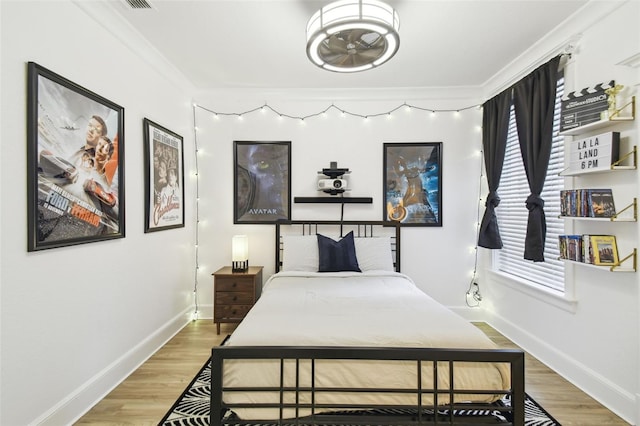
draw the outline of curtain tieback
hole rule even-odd
[[[488,195],[485,204],[486,207],[492,207],[494,208],[498,206],[501,200],[496,191],[491,191]]]
[[[526,201],[526,208],[530,211],[535,210],[533,209],[538,208],[542,209],[544,206],[544,201],[539,195],[531,194],[530,194]]]

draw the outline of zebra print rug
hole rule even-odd
[[[183,393],[169,410],[159,423],[162,426],[210,426],[209,413],[211,389],[211,370],[210,359],[205,364],[187,387]],[[525,426],[560,426],[560,424],[528,395],[526,395],[525,402]],[[510,403],[508,399],[503,399],[503,403],[507,405]],[[502,418],[496,415],[495,420],[498,421]],[[380,412],[380,414],[389,414]]]

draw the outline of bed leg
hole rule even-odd
[[[211,386],[210,409],[210,426],[220,426],[222,423],[223,412],[222,407],[222,392],[215,392],[216,389],[222,390],[223,359],[214,347],[212,350],[211,363]]]
[[[511,404],[513,408],[513,424],[517,426],[524,425],[525,413],[525,360],[524,353],[520,353],[516,360],[513,361],[511,365],[511,377],[512,389]]]

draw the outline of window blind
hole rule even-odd
[[[558,235],[564,234],[564,222],[560,217],[560,201],[559,192],[564,188],[564,180],[559,174],[564,168],[564,138],[559,134],[560,120],[560,105],[564,90],[564,79],[560,78],[558,82],[554,114],[553,140],[547,175],[541,196],[545,203],[544,208],[547,226],[544,254],[545,262],[532,262],[523,258],[528,214],[525,202],[530,193],[521,155],[516,126],[514,107],[511,106],[508,137],[502,175],[498,191],[501,201],[496,211],[503,247],[497,254],[497,270],[548,288],[564,291],[564,262],[559,260]]]

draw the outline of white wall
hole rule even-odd
[[[569,293],[563,298],[533,291],[500,275],[490,272],[490,256],[483,249],[482,258],[487,269],[483,289],[486,296],[484,306],[490,322],[502,332],[617,413],[631,423],[640,423],[639,371],[640,365],[639,340],[639,279],[637,273],[617,273],[569,264],[566,268],[566,285]],[[577,90],[614,79],[618,83],[626,86],[626,95],[637,94],[640,82],[637,57],[640,53],[640,39],[638,31],[639,1],[630,1],[606,16],[591,21],[583,20],[584,31],[578,43],[578,48],[566,70],[566,92]],[[637,171],[587,176],[567,180],[568,187],[584,188],[595,187],[612,187],[619,209],[629,204],[638,194],[640,179]],[[613,233],[617,235],[621,255],[626,256],[640,243],[638,223],[566,222],[565,227],[568,233]],[[595,134],[620,130],[624,147],[638,145],[638,120],[632,123],[623,123],[613,128],[598,130]],[[618,64],[622,61],[635,56],[635,67]]]
[[[473,109],[456,114],[396,111],[391,118],[342,118],[334,109],[324,117],[310,119],[304,124],[259,112],[246,116],[242,123],[226,116],[215,122],[211,113],[199,107],[194,110],[199,131],[193,136],[191,97],[195,92],[170,65],[156,60],[147,46],[141,45],[135,34],[96,2],[86,9],[80,1],[0,2],[2,57],[1,93],[0,202],[0,295],[2,343],[0,362],[0,424],[66,424],[82,413],[184,324],[192,312],[195,263],[194,241],[198,234],[198,301],[202,317],[212,316],[212,272],[230,262],[230,237],[238,232],[250,234],[250,263],[265,265],[265,280],[273,271],[273,227],[262,225],[233,225],[232,184],[232,140],[290,140],[292,144],[292,196],[314,195],[315,172],[333,161],[352,170],[353,196],[373,196],[373,205],[345,205],[345,218],[381,219],[382,213],[382,143],[389,142],[443,141],[443,228],[408,228],[403,230],[403,268],[429,295],[471,318],[488,311],[493,324],[628,419],[633,419],[638,391],[638,353],[638,275],[575,270],[570,283],[578,301],[576,312],[568,312],[498,282],[483,278],[484,311],[465,309],[464,297],[473,268],[480,169],[480,111]],[[126,197],[126,239],[32,253],[26,253],[26,61],[34,61],[125,107]],[[265,103],[289,115],[308,115],[334,104],[365,115],[389,110],[404,102],[435,109],[454,109],[480,103],[560,44],[575,27],[585,31],[574,65],[574,88],[609,79],[638,84],[638,76],[614,63],[638,52],[637,21],[639,2],[632,1],[603,21],[578,18],[563,34],[552,34],[482,88],[474,90],[331,92],[264,92],[238,91],[194,94],[193,98],[203,107],[223,112],[244,111]],[[144,235],[142,120],[145,116],[184,136],[187,202],[186,228]],[[339,218],[339,205],[293,205],[293,218]],[[199,226],[195,226],[195,137],[200,149],[198,160]],[[109,259],[107,273],[95,273],[97,260]],[[600,8],[613,8],[613,2],[598,2]],[[630,232],[639,233],[635,223]]]
[[[194,267],[193,242],[193,205],[186,205],[186,228],[144,235],[144,207],[142,119],[147,117],[182,135],[185,141],[186,169],[191,171],[193,162],[193,134],[188,84],[180,82],[165,64],[152,66],[75,4],[68,1],[16,2],[1,1],[2,74],[1,79],[2,125],[1,134],[1,273],[1,404],[0,425],[23,425],[32,423],[67,424],[92,405],[187,322],[191,312]],[[126,239],[27,253],[26,136],[26,64],[34,61],[125,108],[125,139]],[[110,28],[126,39],[128,28],[118,28],[113,21]],[[193,199],[193,191],[189,185],[186,199]],[[110,20],[104,13],[100,18]]]
[[[201,237],[201,259],[199,281],[209,283],[198,292],[202,303],[210,313],[212,300],[211,273],[230,262],[230,242],[233,234],[248,234],[250,245],[250,265],[265,265],[264,280],[274,273],[274,227],[269,225],[233,225],[233,140],[266,141],[292,141],[292,196],[316,196],[316,173],[332,161],[350,169],[351,196],[371,196],[374,204],[347,204],[344,209],[344,219],[382,220],[383,142],[443,142],[443,227],[405,227],[402,232],[402,271],[413,277],[419,287],[444,304],[460,311],[466,311],[465,295],[474,266],[474,250],[481,167],[481,135],[480,131],[481,111],[476,107],[460,112],[431,112],[401,109],[388,116],[365,119],[348,115],[343,117],[337,109],[332,109],[324,116],[309,118],[304,121],[280,117],[270,111],[247,114],[242,121],[234,116],[217,116],[209,111],[238,112],[250,110],[264,103],[264,93],[228,94],[222,92],[199,95],[197,100],[198,146],[204,152],[199,156]],[[455,91],[448,91],[449,100],[442,100],[442,91],[419,94],[422,98],[413,100],[402,97],[398,94],[369,93],[322,93],[268,94],[269,106],[287,115],[304,116],[322,111],[333,103],[343,109],[363,115],[389,111],[405,102],[428,109],[454,109],[477,105],[478,99],[457,97]],[[340,220],[340,204],[300,204],[292,203],[292,219],[324,218]],[[379,101],[381,96],[390,97]]]

